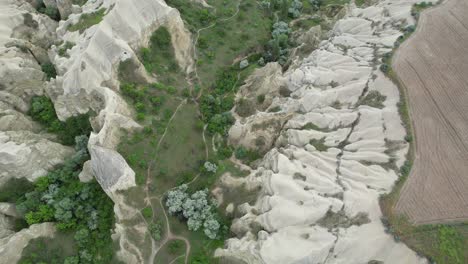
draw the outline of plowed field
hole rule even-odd
[[[398,212],[406,213],[411,221],[418,224],[464,220],[468,219],[468,0],[448,0],[440,6],[422,13],[417,30],[399,49],[393,61],[393,68],[407,89],[411,116],[415,132],[416,148],[414,165],[411,173],[403,188],[396,208]]]

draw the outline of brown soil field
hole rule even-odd
[[[406,214],[412,223],[423,224],[468,220],[468,0],[448,0],[439,6],[423,12],[420,18],[417,31],[399,47],[391,65],[406,89],[415,137],[415,154],[413,168],[403,188],[396,206],[397,212]]]

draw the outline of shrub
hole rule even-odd
[[[61,45],[63,46],[59,48],[57,53],[59,54],[57,55],[64,57],[68,57],[68,53],[67,55],[66,51],[74,47],[75,45],[76,44],[68,41],[66,41],[65,44]]]
[[[90,13],[82,14],[79,20],[76,24],[68,26],[68,30],[71,31],[78,31],[81,33],[88,28],[92,26],[101,22],[104,16],[104,14],[106,10],[105,8],[102,8],[97,11],[92,13]]]
[[[49,62],[41,64],[41,69],[46,75],[47,80],[50,80],[51,78],[55,78],[57,74],[56,71],[56,70],[53,64]]]
[[[242,60],[239,65],[239,67],[241,70],[246,68],[250,65],[249,64],[248,60]]]
[[[76,137],[76,153],[62,165],[37,180],[32,191],[27,193],[16,201],[17,208],[20,212],[25,214],[27,222],[31,224],[54,221],[59,230],[69,230],[75,232],[74,237],[80,253],[92,262],[107,263],[111,261],[113,253],[111,232],[114,222],[113,203],[103,191],[100,185],[95,181],[84,183],[80,182],[77,176],[81,170],[84,162],[89,159],[86,147],[87,137]]]
[[[207,160],[204,164],[204,168],[207,172],[212,173],[216,173],[217,169],[217,165],[208,161]]]
[[[147,219],[149,219],[153,217],[153,212],[151,207],[144,207],[146,208],[142,209],[142,215]]]
[[[148,231],[149,231],[152,238],[157,241],[161,240],[162,226],[160,222],[155,222],[157,223],[151,222],[148,226]]]
[[[181,240],[174,240],[169,242],[169,253],[173,254],[173,255],[177,253],[184,245],[183,241]]]
[[[258,152],[251,150],[246,149],[244,146],[239,146],[235,151],[234,153],[236,158],[250,163],[260,158],[261,158],[261,156]]]
[[[265,95],[263,94],[257,96],[257,101],[259,104],[263,104],[263,103],[265,100]]]
[[[208,199],[208,189],[197,191],[191,195],[187,193],[188,186],[184,184],[168,192],[166,201],[166,205],[170,214],[182,216],[187,220],[187,225],[189,230],[196,231],[203,227],[205,235],[206,235],[211,239],[215,239],[219,230],[220,226],[213,211],[213,205]]]
[[[60,14],[57,8],[49,6],[49,7],[42,6],[38,8],[38,12],[39,12],[48,16],[52,19],[58,21],[61,19]]]
[[[82,135],[89,135],[92,128],[89,122],[89,114],[83,114],[68,118],[65,122],[61,122],[56,115],[53,103],[48,97],[42,96],[36,96],[31,99],[31,107],[28,113],[32,118],[34,120],[45,126],[49,132],[56,133],[62,143],[68,145],[73,145],[75,142],[75,137]]]

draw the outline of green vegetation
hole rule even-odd
[[[169,240],[158,253],[157,257],[154,262],[155,263],[165,263],[184,264],[185,262],[185,256],[186,246],[183,240]],[[176,258],[178,259],[174,262],[173,262]]]
[[[229,159],[234,153],[236,157],[250,163],[261,157],[261,153],[241,147],[235,149],[227,144],[226,135],[234,120],[230,113],[235,104],[243,104],[235,101],[234,97],[238,89],[253,70],[266,62],[262,57],[267,42],[278,34],[277,42],[285,47],[292,44],[281,38],[281,26],[273,27],[274,14],[268,14],[262,9],[257,8],[257,2],[253,0],[239,1],[212,0],[207,2],[214,8],[206,8],[196,3],[178,0],[168,0],[167,3],[180,11],[184,21],[192,32],[200,32],[197,41],[197,73],[187,76],[179,67],[174,59],[174,51],[169,30],[161,26],[152,35],[149,46],[140,50],[139,57],[148,72],[158,78],[159,83],[149,84],[135,75],[136,64],[130,61],[122,62],[119,67],[120,91],[135,109],[137,120],[144,126],[144,130],[123,136],[118,149],[135,172],[138,185],[135,190],[126,192],[126,199],[140,208],[144,199],[150,197],[153,214],[143,208],[145,217],[163,215],[162,209],[169,211],[169,225],[173,234],[187,238],[191,246],[190,263],[217,263],[212,255],[216,248],[222,246],[225,239],[229,234],[230,218],[218,213],[206,190],[220,185],[218,178],[227,171],[236,177],[246,176]],[[169,242],[161,248],[156,257],[156,263],[170,262],[184,251],[182,246],[174,246]],[[225,190],[227,201],[237,204],[255,199],[255,192],[247,192],[239,188],[235,190]],[[153,219],[148,226],[148,235],[159,241],[164,234],[161,226],[166,227],[165,223],[158,224],[161,219]],[[264,102],[266,96],[259,96],[253,104]],[[159,207],[159,196],[162,200],[164,208]],[[148,194],[142,192],[147,186]],[[226,208],[225,203],[218,208]],[[290,30],[286,24],[288,35]]]
[[[66,264],[79,263],[77,262],[69,262],[74,259],[79,260],[75,256],[77,253],[76,248],[76,244],[74,241],[72,232],[59,232],[52,238],[45,238],[43,237],[32,239],[25,248],[22,253],[22,257],[18,263],[23,264],[49,263],[54,264],[64,263]]]
[[[201,229],[203,229],[204,234],[211,239],[217,238],[220,227],[219,221],[217,219],[218,217],[214,209],[215,205],[208,199],[208,189],[200,190],[191,194],[187,192],[188,188],[187,184],[183,184],[174,189],[169,191],[167,195],[166,204],[168,211],[171,215],[176,215],[183,219],[187,220],[187,225],[189,230],[194,231]]]
[[[106,9],[105,8],[101,8],[95,12],[91,13],[82,14],[79,20],[76,24],[68,26],[68,30],[71,31],[78,31],[81,33],[88,28],[92,26],[101,22],[103,18],[106,11]]]
[[[50,7],[46,7],[44,3],[41,1],[40,0],[37,9],[38,12],[44,14],[48,16],[52,19],[58,21],[62,20],[61,19],[60,14],[57,8],[49,6]]]
[[[16,201],[18,210],[25,215],[26,222],[30,225],[45,222],[56,222],[57,229],[68,232],[74,232],[74,240],[78,248],[79,254],[70,258],[78,260],[82,263],[109,263],[113,255],[112,241],[110,231],[114,225],[113,203],[102,190],[99,184],[95,181],[84,183],[80,182],[77,176],[81,170],[83,162],[89,159],[87,151],[87,136],[78,136],[76,140],[76,154],[60,166],[46,175],[37,179],[34,184],[34,189]],[[39,255],[33,256],[29,255],[24,258],[38,261]],[[49,261],[46,253],[40,261]]]
[[[261,158],[261,154],[256,151],[248,149],[242,146],[240,146],[235,150],[234,154],[236,158],[243,161],[247,163],[250,163],[260,158]]]
[[[382,109],[384,106],[383,102],[384,103],[386,99],[386,96],[383,95],[379,92],[375,90],[373,90],[367,93],[367,94],[357,102],[357,105],[367,105],[371,107]]]
[[[147,208],[146,206],[143,210],[142,208],[142,215],[147,219],[151,219],[153,216],[153,212],[151,207],[149,205]]]
[[[57,74],[56,71],[56,70],[53,64],[49,62],[47,62],[42,64],[41,65],[41,69],[46,75],[47,80],[50,80],[51,78],[55,78]]]
[[[75,45],[76,44],[68,41],[66,41],[58,50],[58,55],[64,57],[69,57],[68,53],[67,55],[67,50],[68,50],[74,47]]]
[[[72,0],[72,3],[75,5],[83,6],[88,0]]]
[[[322,131],[326,131],[326,129],[323,129],[319,127],[313,123],[312,122],[308,122],[308,123],[304,125],[301,129],[306,130],[311,130]]]
[[[145,68],[149,73],[153,73],[157,75],[160,82],[166,84],[169,89],[171,86],[174,93],[178,90],[173,86],[175,86],[181,90],[186,86],[184,74],[179,67],[175,59],[175,52],[171,40],[171,36],[166,27],[160,27],[151,35],[149,46],[148,48],[141,48],[139,56]]]
[[[328,146],[325,145],[325,136],[324,138],[318,139],[312,139],[308,142],[312,145],[319,151],[323,152],[328,150]]]
[[[167,0],[166,3],[170,6],[178,9],[182,16],[189,26],[189,28],[193,33],[197,29],[209,25],[217,17],[210,12],[210,11],[199,4],[193,3],[188,2],[184,0]]]
[[[160,222],[151,222],[148,227],[149,232],[150,232],[152,238],[157,241],[161,240],[162,228],[162,226]]]
[[[210,23],[214,26],[201,31],[198,39],[197,52],[198,59],[197,64],[198,74],[203,83],[208,87],[216,82],[219,77],[219,73],[220,69],[226,69],[232,66],[235,70],[239,70],[239,63],[243,59],[247,58],[250,66],[243,70],[247,71],[251,68],[255,68],[260,57],[249,57],[258,53],[263,49],[263,44],[269,41],[272,24],[272,17],[266,16],[262,9],[258,8],[258,4],[256,0],[233,1],[218,1],[209,1],[209,4],[216,8],[216,12],[211,11],[217,18]],[[232,16],[236,13],[237,5],[239,5],[239,11],[236,16]],[[197,25],[192,25],[198,29],[203,28]],[[232,63],[237,59],[236,64]]]
[[[69,118],[64,122],[60,121],[57,116],[52,102],[47,96],[37,96],[32,98],[31,103],[31,107],[28,113],[32,118],[34,120],[45,126],[48,132],[55,133],[63,144],[70,145],[74,145],[75,137],[81,135],[89,135],[92,130],[89,120],[89,114],[83,114]]]
[[[417,3],[413,5],[411,12],[411,14],[416,20],[419,19],[419,16],[421,12],[425,9],[433,6],[433,3],[431,2],[420,2],[422,3]]]
[[[15,202],[26,193],[32,191],[34,187],[33,184],[26,179],[24,178],[10,178],[7,182],[0,187],[0,202],[4,202],[13,203]]]

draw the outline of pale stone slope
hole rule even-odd
[[[56,24],[47,17],[38,14],[27,4],[11,0],[0,0],[0,7],[0,185],[12,177],[20,178],[24,177],[32,181],[60,163],[73,152],[72,148],[66,147],[52,141],[51,135],[41,134],[35,134],[40,130],[39,126],[26,115],[29,108],[29,101],[32,96],[43,94],[44,84],[44,77],[37,60],[41,60],[41,55],[45,54],[44,48],[51,42],[49,37],[53,37]],[[30,23],[24,22],[29,18]],[[32,52],[38,56],[35,58]]]
[[[401,35],[400,28],[414,23],[410,13],[411,6],[417,1],[386,0],[365,9],[360,9],[351,4],[345,17],[336,23],[328,38],[309,56],[278,78],[284,84],[271,86],[271,93],[275,95],[282,85],[289,90],[289,96],[276,96],[268,109],[281,108],[277,113],[259,112],[245,119],[239,118],[231,130],[231,140],[248,145],[242,135],[254,138],[268,130],[255,131],[253,124],[263,120],[287,115],[289,119],[284,125],[273,149],[267,153],[259,165],[245,181],[252,186],[262,185],[262,191],[255,205],[242,205],[239,209],[244,215],[233,224],[232,229],[241,237],[227,240],[227,249],[217,251],[218,256],[226,255],[236,257],[250,263],[337,263],[356,264],[378,261],[385,263],[423,263],[427,262],[402,243],[396,242],[392,236],[386,233],[380,218],[382,214],[378,203],[379,195],[389,192],[398,177],[396,169],[403,164],[408,145],[404,139],[405,133],[397,108],[399,93],[397,87],[380,72],[378,56],[391,50],[397,38]],[[385,96],[382,107],[359,104],[374,90]],[[250,230],[241,227],[250,224]]]

